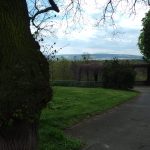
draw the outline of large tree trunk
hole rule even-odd
[[[51,98],[51,94],[52,92],[49,86],[49,75],[48,64],[45,58],[39,50],[40,48],[38,44],[34,39],[30,31],[30,23],[27,8],[26,0],[0,0],[0,150],[37,150],[37,128],[40,114],[41,110],[47,103]]]
[[[16,121],[10,128],[6,127],[8,128],[2,127],[0,130],[0,150],[36,150],[38,149],[37,136],[37,123],[33,123],[31,124],[27,122],[23,121]]]

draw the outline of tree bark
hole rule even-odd
[[[30,123],[23,121],[16,121],[12,126],[8,128],[4,127],[1,127],[0,132],[0,150],[36,150],[38,149],[37,136],[37,123]]]
[[[49,85],[49,74],[48,63],[45,57],[39,52],[40,47],[33,37],[30,30],[30,22],[27,7],[26,0],[0,0],[0,150],[37,150],[37,130],[38,122],[41,110],[47,103],[51,99],[52,91]]]

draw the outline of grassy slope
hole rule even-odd
[[[54,96],[53,100],[43,112],[41,117],[40,128],[40,149],[43,150],[77,150],[79,149],[81,145],[80,141],[67,137],[63,132],[62,128],[63,129],[70,126],[80,120],[93,114],[100,112],[102,112],[115,106],[136,96],[137,94],[136,92],[124,91],[115,90],[98,88],[86,88],[64,87],[54,87]]]

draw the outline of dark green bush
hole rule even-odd
[[[135,72],[129,63],[129,62],[126,61],[121,63],[116,59],[115,59],[111,61],[106,61],[104,64],[104,66],[102,76],[102,82],[103,86],[107,88],[124,89],[128,89],[133,88],[135,80],[135,74],[136,76]]]

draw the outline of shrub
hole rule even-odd
[[[105,61],[103,70],[102,75],[102,82],[103,86],[107,88],[124,89],[128,89],[133,88],[133,87],[135,80],[135,72],[129,63],[129,62],[125,61],[127,62],[120,63],[117,59],[115,59],[111,61]]]

